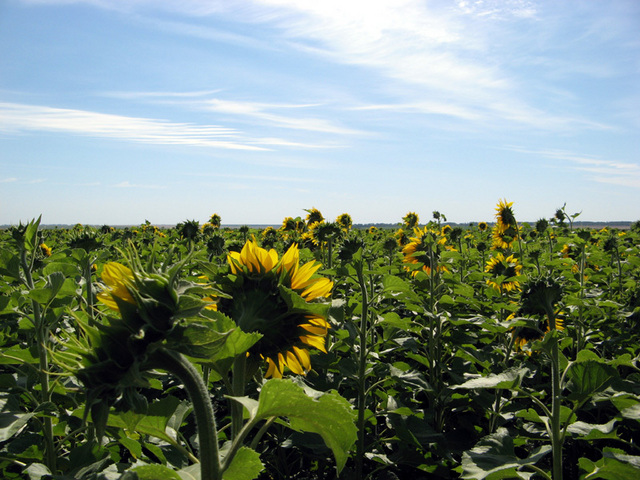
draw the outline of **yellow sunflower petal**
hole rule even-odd
[[[324,336],[308,335],[304,336],[299,336],[300,341],[323,352],[327,354],[325,346],[325,340]]]
[[[333,282],[326,278],[317,278],[312,284],[301,293],[301,296],[308,301],[310,301],[316,298],[327,297],[330,293],[333,286]]]
[[[288,272],[294,271],[297,267],[299,262],[299,250],[297,244],[292,244],[282,257],[280,266],[278,272],[282,271],[283,268]]]
[[[322,327],[318,327],[310,324],[301,324],[300,327],[304,329],[308,332],[314,335],[321,336],[323,336],[327,334],[327,329]]]
[[[300,347],[293,346],[293,350],[305,371],[311,370],[310,355],[308,350],[299,348]]]
[[[117,311],[119,311],[115,297],[132,304],[136,303],[128,288],[133,283],[134,279],[133,273],[128,267],[116,262],[109,262],[105,264],[102,275],[102,278],[108,288],[97,295],[98,299],[108,307]]]
[[[301,375],[305,373],[295,354],[290,351],[286,351],[286,364],[289,369],[296,374]]]
[[[265,378],[282,378],[282,372],[278,370],[276,363],[269,357],[266,358],[268,366],[267,371],[265,375]]]
[[[313,261],[311,261],[296,269],[291,279],[291,288],[298,290],[304,288],[310,284],[313,280],[311,278],[312,276],[322,265]]]

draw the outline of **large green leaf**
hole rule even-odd
[[[247,447],[241,447],[236,454],[227,470],[224,471],[223,476],[223,480],[252,480],[258,477],[264,467],[257,452]]]
[[[462,478],[477,480],[486,479],[490,480],[520,478],[529,478],[518,474],[518,470],[525,465],[532,465],[536,463],[551,451],[551,446],[547,445],[534,449],[528,458],[520,459],[515,454],[513,440],[506,428],[500,428],[496,433],[485,437],[472,449],[462,454],[462,465],[464,473]]]
[[[586,458],[580,458],[578,462],[580,469],[587,473],[579,477],[584,480],[601,479],[610,480],[630,480],[640,478],[640,457],[628,455],[621,450],[605,447],[603,451],[603,457],[596,462]]]
[[[336,460],[338,472],[342,470],[347,459],[349,450],[357,438],[357,429],[355,425],[355,412],[351,407],[350,403],[334,391],[326,393],[303,388],[290,380],[278,379],[271,379],[264,384],[257,403],[246,398],[238,399],[248,410],[252,419],[259,420],[275,417],[288,417],[290,427],[294,430],[319,434],[333,453]]]
[[[180,475],[174,470],[162,465],[144,465],[131,469],[131,471],[136,473],[138,480],[181,480]]]
[[[480,388],[495,389],[511,389],[519,387],[523,379],[528,373],[530,369],[524,368],[513,368],[499,374],[492,374],[485,377],[474,378],[460,385],[455,386],[455,388],[462,389],[476,389]]]
[[[130,411],[122,412],[118,414],[110,413],[107,423],[108,426],[121,428],[153,436],[174,444],[175,440],[167,431],[167,425],[180,403],[180,400],[175,397],[169,396],[150,404],[146,414],[137,413]]]
[[[28,413],[16,412],[0,412],[0,442],[6,441],[20,431],[35,414],[32,412]]]
[[[593,395],[606,389],[617,375],[617,370],[611,366],[596,360],[587,360],[573,363],[569,368],[566,375],[567,383],[567,387],[570,392],[569,399],[574,400],[579,402],[587,399]]]

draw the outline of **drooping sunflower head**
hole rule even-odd
[[[403,247],[402,251],[404,255],[405,270],[412,271],[412,276],[416,276],[419,270],[412,268],[412,265],[422,265],[422,269],[425,273],[430,274],[433,267],[439,272],[448,271],[444,265],[438,265],[439,251],[438,246],[446,242],[446,237],[440,237],[438,231],[430,231],[428,227],[414,229],[414,237],[411,237],[409,242]]]
[[[400,247],[404,247],[408,242],[408,238],[404,229],[400,228],[395,232],[395,237],[397,242]]]
[[[268,251],[258,246],[253,239],[246,243],[241,252],[230,252],[228,259],[232,275],[220,286],[229,296],[218,301],[218,310],[228,316],[245,332],[258,332],[263,336],[249,351],[250,355],[264,359],[267,363],[266,377],[281,378],[286,368],[297,374],[304,374],[311,369],[309,348],[313,348],[325,352],[325,338],[330,327],[326,319],[326,304],[316,301],[329,296],[334,282],[315,274],[323,265],[314,261],[300,265],[299,247],[294,243],[280,259],[274,248]]]
[[[516,221],[515,216],[512,208],[513,202],[508,202],[504,199],[499,201],[496,208],[496,220],[506,226],[516,226]]]
[[[498,249],[504,249],[502,250],[510,249],[513,244],[518,238],[519,232],[519,228],[516,228],[516,226],[509,226],[504,224],[500,222],[497,222],[493,229],[493,247],[491,248]]]
[[[492,276],[486,280],[487,284],[500,292],[510,292],[520,289],[520,282],[514,278],[520,275],[522,267],[519,263],[517,258],[513,255],[506,257],[500,252],[487,261],[484,273],[488,273]]]
[[[526,346],[529,344],[538,340],[542,340],[551,329],[547,318],[541,320],[529,319],[529,325],[514,328],[511,333],[513,338],[514,352],[523,352],[531,355],[531,350]],[[556,318],[556,330],[564,330],[564,321],[560,318]]]
[[[221,217],[219,214],[215,213],[210,217],[209,222],[214,228],[220,228],[221,224]]]
[[[310,225],[316,222],[323,222],[324,218],[322,214],[317,208],[313,207],[313,208],[306,210],[305,210],[308,214],[307,213],[306,219],[307,225]]]
[[[336,223],[342,228],[345,233],[349,231],[351,228],[353,223],[352,218],[348,213],[343,213],[336,218]]]
[[[406,228],[410,230],[415,228],[418,226],[419,222],[419,217],[417,213],[413,212],[408,212],[403,218],[403,223]]]
[[[547,317],[554,312],[556,304],[562,299],[563,291],[562,279],[549,276],[544,276],[530,281],[525,285],[522,293],[520,311],[524,315],[546,315]]]

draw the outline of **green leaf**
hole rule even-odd
[[[412,287],[409,283],[402,279],[396,276],[390,275],[385,275],[382,280],[382,285],[384,293],[413,293]]]
[[[566,375],[567,383],[567,387],[571,393],[568,398],[579,402],[585,400],[593,395],[606,389],[617,375],[617,370],[608,365],[595,360],[587,360],[574,363],[569,367]]]
[[[632,419],[640,421],[640,400],[635,396],[628,394],[620,395],[611,398],[611,401],[614,405],[620,412],[623,418]]]
[[[499,374],[491,374],[486,377],[474,378],[460,385],[455,386],[454,388],[473,389],[481,388],[498,389],[513,389],[519,387],[523,379],[528,373],[530,369],[524,368],[513,368]]]
[[[116,414],[112,413],[108,418],[107,425],[113,427],[117,427],[153,436],[171,443],[175,441],[166,431],[167,424],[180,404],[180,400],[173,396],[169,396],[150,404],[145,415],[129,411]]]
[[[578,464],[581,470],[587,473],[579,478],[586,480],[600,479],[611,480],[616,480],[635,479],[640,477],[640,457],[628,455],[621,450],[604,447],[603,456],[598,462],[594,462],[586,458],[580,458]]]
[[[41,214],[38,218],[33,220],[27,225],[24,236],[24,247],[27,252],[32,252],[36,246],[38,229],[41,219]]]
[[[247,447],[241,447],[236,454],[227,470],[223,474],[223,480],[252,480],[258,477],[264,468],[258,453]]]
[[[33,463],[23,470],[28,475],[30,480],[41,480],[45,476],[51,476],[51,472],[47,466],[43,464],[39,463]]]
[[[19,256],[13,254],[8,250],[3,249],[0,253],[0,274],[9,277],[14,280],[21,281],[20,270],[20,260]]]
[[[605,424],[590,424],[580,421],[575,422],[567,426],[567,431],[575,435],[583,440],[591,440],[609,438],[617,438],[615,431],[615,423],[618,421],[614,419]]]
[[[355,412],[351,407],[350,403],[334,391],[325,393],[303,388],[295,384],[291,380],[271,379],[264,384],[260,393],[258,406],[255,412],[255,419],[266,419],[272,417],[287,417],[291,428],[298,431],[317,433],[322,437],[326,444],[332,451],[336,460],[338,473],[342,470],[347,459],[349,450],[357,438],[357,429],[355,425]]]
[[[9,412],[0,412],[0,442],[6,441],[20,431],[35,414],[33,413]]]
[[[462,462],[464,474],[462,478],[475,480],[513,478],[528,478],[518,474],[518,469],[525,465],[532,465],[536,463],[551,451],[551,446],[547,445],[534,449],[528,458],[520,459],[515,454],[513,440],[506,428],[499,428],[497,432],[481,439],[475,447],[468,451],[463,453]]]
[[[214,321],[210,326],[217,332],[224,332],[228,334],[224,336],[224,343],[215,352],[211,357],[202,360],[196,359],[198,363],[205,365],[213,369],[221,376],[227,375],[235,359],[238,355],[243,354],[263,336],[258,332],[249,333],[243,332],[235,323],[233,320],[220,312],[207,310],[201,313]],[[190,356],[190,352],[185,352],[186,355]]]
[[[44,275],[48,275],[55,272],[59,272],[68,277],[73,277],[81,273],[77,266],[75,264],[67,262],[56,261],[47,264],[42,271]]]
[[[35,347],[24,349],[19,345],[14,345],[11,347],[0,351],[0,364],[37,364],[40,360],[36,357],[37,353]]]
[[[163,465],[144,465],[131,469],[132,472],[135,472],[139,480],[182,480],[180,476],[177,472]]]

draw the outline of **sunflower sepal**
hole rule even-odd
[[[231,369],[236,358],[241,355],[246,355],[247,351],[262,338],[262,334],[255,332],[246,333],[231,319],[221,312],[209,310],[203,310],[201,316],[205,318],[204,322],[195,321],[192,325],[181,331],[183,335],[194,338],[191,342],[180,342],[184,347],[184,353],[190,357],[194,362],[212,369],[221,376],[227,375]],[[207,344],[208,341],[216,344],[210,348]],[[202,330],[202,325],[206,325],[207,331]],[[218,338],[223,339],[222,343],[218,343]],[[196,344],[195,350],[189,346]]]

